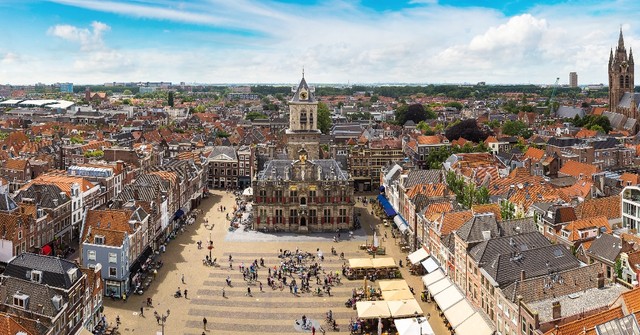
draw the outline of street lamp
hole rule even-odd
[[[157,311],[154,312],[155,315],[157,320],[160,322],[161,322],[162,331],[162,335],[164,335],[164,329],[165,323],[170,314],[170,310],[168,309],[167,308],[166,314],[159,315]]]

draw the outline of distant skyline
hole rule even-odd
[[[607,65],[610,49],[616,46],[620,27],[623,31],[626,48],[640,47],[636,14],[640,12],[640,2],[632,0],[607,1],[549,0],[544,1],[456,0],[195,0],[183,1],[161,0],[0,0],[0,84],[24,84],[64,82],[79,84],[100,84],[106,82],[169,81],[176,83],[297,83],[304,66],[306,79],[311,83],[367,84],[372,83],[472,83],[483,81],[489,84],[553,84],[558,76],[561,84],[569,84],[569,72],[578,72],[579,85],[607,83]]]

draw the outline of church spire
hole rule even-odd
[[[618,43],[618,48],[619,50],[623,50],[624,48],[624,41],[623,37],[622,26],[620,27],[620,31]]]
[[[632,49],[630,46],[629,57],[629,64],[633,64],[634,63],[632,51]]]
[[[609,65],[611,68],[611,64],[613,63],[613,50],[612,47],[610,51]]]

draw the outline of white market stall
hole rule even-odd
[[[382,296],[383,300],[387,301],[398,300],[402,300],[413,299],[414,297],[412,293],[408,290],[391,290],[389,291],[382,291]]]
[[[410,300],[387,301],[389,310],[393,318],[398,318],[411,316],[418,315],[423,315],[423,312],[421,308],[416,299],[408,299]]]
[[[438,281],[444,278],[445,276],[444,272],[441,270],[437,270],[422,277],[422,280],[425,288],[427,287],[433,283]]]
[[[438,306],[442,311],[446,311],[446,310],[454,305],[459,301],[465,298],[455,285],[452,285],[447,288],[439,293],[433,296],[433,298]]]
[[[428,321],[425,317],[418,317],[420,318],[415,318],[395,319],[394,322],[397,331],[399,335],[435,335],[435,334]]]
[[[453,283],[447,278],[443,278],[443,279],[434,283],[433,283],[427,287],[427,289],[432,296],[434,296],[439,293],[453,285]]]
[[[461,324],[475,313],[475,311],[468,301],[465,298],[448,309],[444,311],[445,317],[453,329]]]
[[[420,263],[422,264],[422,265],[427,273],[431,273],[439,269],[439,264],[432,258],[434,257],[429,257]]]
[[[409,291],[410,290],[408,285],[405,280],[399,279],[401,280],[379,280],[377,281],[381,291],[405,290]]]
[[[357,317],[364,319],[391,318],[391,315],[388,305],[386,301],[360,301],[356,302]]]
[[[493,334],[493,330],[487,323],[481,315],[477,312],[467,319],[455,329],[455,335],[489,335]]]
[[[429,257],[429,253],[423,248],[421,248],[408,255],[408,258],[411,264],[418,264],[424,260],[428,257]]]

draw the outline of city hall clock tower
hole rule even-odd
[[[309,160],[314,160],[319,159],[319,138],[321,133],[317,126],[317,121],[318,101],[315,99],[314,90],[308,86],[303,73],[303,76],[297,88],[291,90],[294,92],[293,98],[289,101],[289,127],[285,132],[288,154],[288,158],[292,160],[298,160],[301,151],[306,152],[306,155]]]

